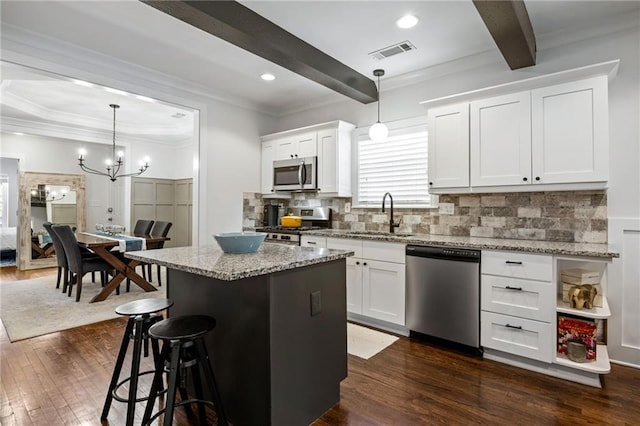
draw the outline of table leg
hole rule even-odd
[[[108,250],[103,247],[97,247],[93,251],[117,270],[118,272],[114,278],[95,296],[91,299],[90,303],[102,301],[106,299],[120,284],[125,278],[128,278],[147,292],[158,290],[135,272],[135,267],[141,262],[134,260],[128,260],[123,261]]]

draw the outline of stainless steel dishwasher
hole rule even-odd
[[[454,346],[467,352],[481,353],[480,344],[480,251],[460,248],[407,245],[406,250],[406,325],[413,337],[433,337],[440,343],[448,344],[453,342]]]

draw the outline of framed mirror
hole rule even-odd
[[[45,221],[70,225],[80,231],[84,231],[86,227],[85,210],[85,175],[28,172],[21,172],[19,179],[19,196],[18,259],[18,268],[22,270],[52,267],[57,266],[56,254],[50,239],[42,225]]]

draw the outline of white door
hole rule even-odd
[[[294,158],[297,153],[297,147],[295,139],[289,138],[285,139],[274,141],[275,147],[275,160],[285,160]]]
[[[326,130],[318,132],[318,176],[318,187],[322,192],[327,193],[338,192],[337,171],[337,142],[335,130]]]
[[[470,149],[471,155],[470,162],[471,186],[489,186],[527,184],[531,184],[531,126],[530,91],[526,91],[472,102],[470,108]]]
[[[316,156],[318,154],[317,145],[317,132],[308,132],[295,137],[295,144],[297,145],[297,149],[294,154],[299,158],[310,157]]]
[[[469,105],[465,103],[430,109],[428,113],[428,165],[429,185],[430,189],[442,188],[465,187],[469,186]]]
[[[607,76],[602,76],[589,79],[532,90],[532,159],[534,184],[586,182],[604,182],[608,180],[608,97]]]
[[[363,281],[362,274],[363,268],[362,263],[363,263],[362,259],[350,257],[346,259],[346,298],[347,307],[346,305],[347,312],[362,314],[362,285]]]
[[[363,288],[362,287],[363,298],[362,314],[371,317],[405,326],[405,265],[396,263],[375,261],[364,259],[362,276]]]

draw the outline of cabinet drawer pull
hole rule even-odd
[[[505,288],[509,290],[522,291],[522,288],[520,287],[516,287],[506,286]]]
[[[507,264],[522,265],[522,261],[506,261],[505,263]]]
[[[520,330],[522,330],[522,326],[513,326],[509,324],[506,324],[505,327],[508,328]]]
[[[318,243],[314,241],[307,241],[307,244],[311,245],[315,245]]]

